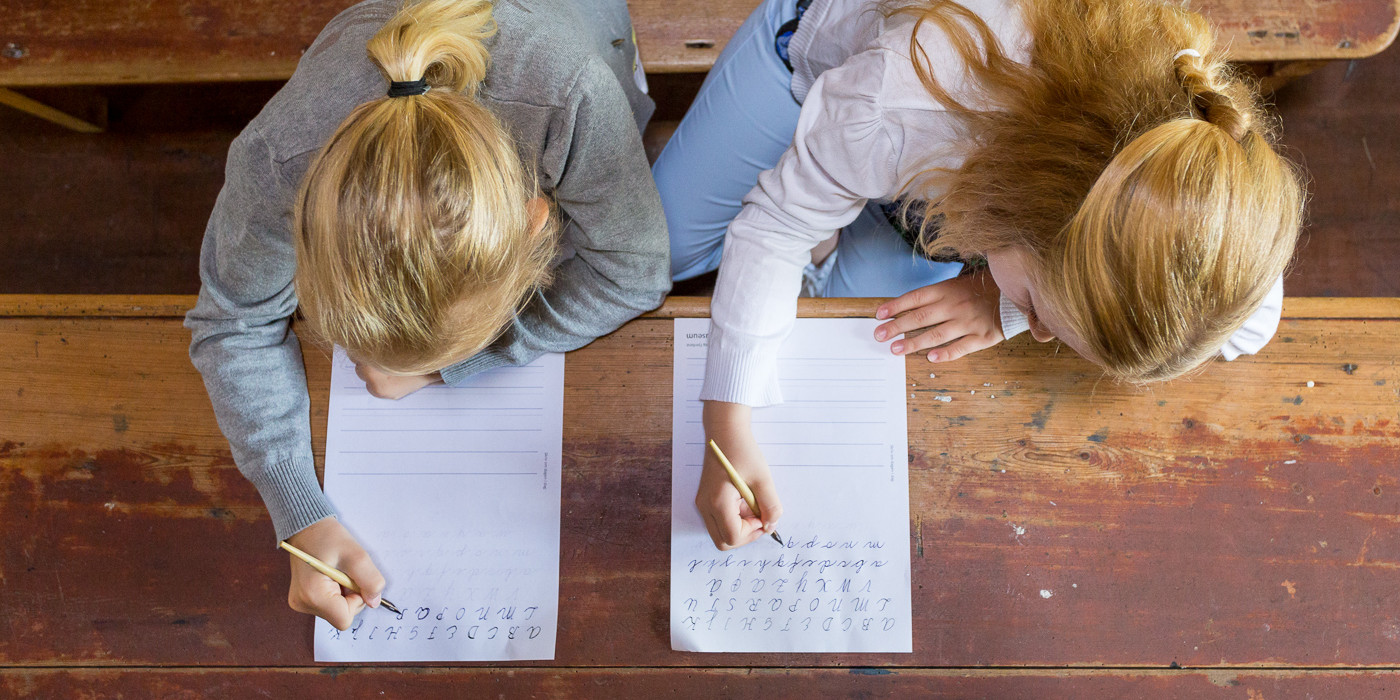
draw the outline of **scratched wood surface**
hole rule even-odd
[[[16,86],[250,80],[281,80],[290,76],[301,53],[334,15],[353,3],[348,0],[310,0],[303,2],[192,0],[10,0],[0,4],[0,85]],[[1367,57],[1391,44],[1400,23],[1400,0],[1276,0],[1267,4],[1245,0],[1201,0],[1189,3],[1215,21],[1237,60],[1267,62]],[[668,0],[633,0],[630,4],[642,56],[649,72],[694,72],[708,70],[730,36],[756,4],[756,0],[719,0],[679,3]]]
[[[663,318],[639,319],[567,358],[559,641],[554,667],[833,666],[1166,668],[1400,668],[1400,612],[1395,606],[1400,549],[1400,379],[1400,316],[1333,300],[1291,300],[1277,337],[1260,357],[1212,366],[1190,379],[1144,389],[1116,384],[1067,351],[1019,339],[947,366],[908,362],[915,653],[903,655],[707,655],[672,652],[668,643],[669,442],[671,323]],[[273,531],[255,491],[235,469],[198,377],[186,358],[188,335],[175,316],[82,318],[70,299],[68,316],[0,316],[0,518],[5,533],[0,562],[0,668],[9,668],[3,682],[44,688],[86,683],[83,673],[24,672],[22,667],[303,666],[311,664],[311,621],[286,609],[287,558],[272,549]],[[324,439],[328,359],[307,352],[318,454]],[[1395,687],[1391,675],[1323,674],[1305,682]],[[131,688],[205,687],[183,676],[130,674]],[[870,301],[803,304],[804,314],[847,315]],[[581,681],[526,674],[521,687],[566,688]],[[668,301],[669,311],[703,309],[703,300]],[[269,676],[266,683],[296,686],[299,676]],[[1139,683],[1111,673],[1093,682]]]
[[[253,696],[365,698],[406,697],[425,700],[468,697],[599,698],[705,698],[758,697],[789,698],[799,691],[808,697],[911,698],[948,699],[985,698],[1039,700],[1051,698],[1234,698],[1245,700],[1274,700],[1278,698],[1391,698],[1400,682],[1400,673],[1393,671],[1121,670],[1051,670],[809,669],[513,669],[418,667],[414,668],[234,669],[127,670],[119,669],[0,669],[0,693],[34,697],[148,697],[192,699]]]

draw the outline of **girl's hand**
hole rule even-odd
[[[292,572],[288,603],[292,610],[321,617],[340,630],[348,629],[356,615],[366,607],[378,607],[385,580],[366,552],[337,519],[328,517],[316,522],[287,539],[289,543],[347,574],[360,588],[363,594],[350,592],[305,562],[289,555]]]
[[[440,373],[435,372],[427,375],[400,376],[388,374],[368,364],[356,362],[356,373],[366,384],[368,390],[374,397],[397,400],[422,388],[442,381]]]
[[[703,417],[707,440],[712,439],[719,445],[732,465],[752,490],[762,518],[755,515],[732,482],[727,472],[712,451],[706,446],[702,473],[695,503],[717,549],[726,550],[749,544],[774,529],[783,512],[770,471],[752,432],[750,407],[744,405],[714,401],[705,401]]]
[[[881,305],[876,312],[876,319],[895,318],[875,329],[875,339],[882,342],[900,335],[905,337],[892,343],[890,349],[895,355],[904,355],[929,349],[928,358],[931,362],[948,362],[996,344],[1004,339],[999,313],[1000,293],[989,271],[984,268],[972,274],[961,276],[912,291]],[[916,335],[913,331],[928,329]]]

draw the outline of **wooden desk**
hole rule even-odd
[[[10,0],[0,4],[0,102],[80,131],[101,131],[103,107],[95,124],[69,116],[8,89],[13,87],[138,83],[284,80],[291,75],[301,54],[330,19],[353,2],[349,0],[309,0],[293,3],[270,0],[69,0]],[[1266,83],[1273,84],[1310,70],[1322,60],[1363,58],[1378,53],[1393,41],[1400,26],[1400,0],[1275,0],[1266,4],[1247,0],[1199,0],[1190,4],[1215,22],[1237,61],[1271,64],[1260,69]],[[732,34],[757,4],[757,0],[709,0],[705,2],[676,2],[672,0],[631,0],[630,7],[643,60],[649,72],[706,72]]]
[[[559,641],[556,661],[496,667],[319,667],[312,662],[312,622],[285,607],[288,568],[254,488],[237,473],[186,351],[189,338],[178,317],[190,298],[0,297],[0,663],[0,695],[55,697],[83,691],[136,696],[326,693],[368,695],[384,690],[423,698],[485,694],[610,697],[855,694],[907,697],[1173,696],[1391,698],[1400,679],[1400,395],[1400,299],[1288,299],[1279,335],[1257,358],[1214,364],[1193,378],[1146,388],[1117,385],[1071,354],[1021,338],[947,366],[908,361],[915,653],[904,655],[707,655],[672,652],[668,642],[669,436],[671,323],[660,316],[703,313],[704,300],[682,298],[567,357]],[[323,447],[329,362],[322,354],[308,352],[316,448]],[[869,301],[803,302],[803,313],[847,315],[874,306]]]
[[[0,5],[0,85],[14,86],[251,80],[283,80],[290,76],[300,55],[331,18],[353,2],[349,0],[308,0],[304,2],[189,0],[11,0]],[[1379,52],[1392,42],[1400,25],[1400,0],[1275,0],[1264,4],[1247,0],[1198,0],[1190,4],[1219,25],[1222,41],[1230,45],[1237,61],[1258,62],[1363,58]],[[729,38],[756,5],[758,0],[711,0],[707,2],[675,2],[671,0],[631,0],[630,5],[642,56],[649,72],[700,72],[707,71]]]

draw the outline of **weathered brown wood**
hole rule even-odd
[[[1400,320],[1284,320],[1277,339],[1258,358],[1213,364],[1191,379],[1146,388],[1118,385],[1067,351],[1018,339],[951,365],[908,362],[915,653],[906,655],[702,655],[671,652],[667,642],[671,322],[642,319],[568,357],[561,555],[561,616],[556,666],[806,665],[999,666],[1047,665],[1396,666],[1400,656],[1400,617],[1391,604],[1400,549],[1400,374],[1395,357]],[[186,352],[188,336],[177,318],[0,318],[0,519],[7,533],[0,554],[0,665],[299,665],[311,661],[311,621],[285,608],[286,558],[273,550],[271,527],[253,488],[237,474]],[[308,350],[316,446],[323,445],[328,359]]]
[[[1297,61],[1282,61],[1278,62],[1249,64],[1259,82],[1259,89],[1266,94],[1273,94],[1296,79],[1304,77],[1327,65],[1330,61],[1324,60],[1299,60]]]
[[[164,318],[182,317],[196,302],[195,295],[92,295],[70,294],[13,294],[0,296],[0,317],[131,317]]]
[[[1361,700],[1392,698],[1400,673],[1392,671],[1109,670],[847,669],[513,669],[419,667],[411,668],[275,668],[158,670],[138,669],[13,669],[0,671],[0,693],[23,697],[146,697],[198,699],[216,697],[317,697],[364,698],[388,696],[424,699],[476,697],[599,698],[857,697],[862,698],[1241,698],[1341,698]]]
[[[1380,52],[1394,40],[1400,21],[1400,4],[1387,0],[1368,2],[1317,2],[1310,0],[1283,0],[1264,4],[1247,0],[1200,0],[1187,3],[1216,23],[1222,44],[1229,46],[1234,61],[1263,62],[1351,58],[1362,58]],[[648,70],[662,72],[706,71],[757,2],[753,0],[715,0],[707,3],[679,4],[665,0],[633,0],[629,2]]]
[[[6,105],[39,118],[59,125],[65,128],[82,133],[101,133],[106,127],[86,121],[9,89],[0,88],[0,105]]]
[[[221,2],[217,0],[80,0],[63,4],[46,0],[13,0],[0,6],[0,85],[14,86],[286,79],[321,28],[339,11],[353,3],[348,0],[315,0],[297,3],[259,2]],[[1191,4],[1216,22],[1236,61],[1279,61],[1360,58],[1376,54],[1393,41],[1400,19],[1397,0],[1283,0],[1265,4],[1244,0],[1203,0]],[[648,70],[656,72],[691,72],[707,70],[737,27],[757,4],[756,0],[716,0],[700,3],[678,3],[667,0],[633,0],[630,4],[643,60]]]
[[[0,317],[25,318],[113,317],[180,318],[194,305],[196,297],[192,295],[8,295],[0,294]],[[1346,319],[1377,319],[1400,318],[1400,298],[1286,297],[1283,316],[1291,318]],[[879,303],[879,299],[801,299],[798,312],[805,317],[857,317],[870,315]],[[673,297],[667,299],[660,308],[644,314],[643,318],[708,317],[710,301],[708,297]]]
[[[1400,318],[1400,298],[1382,297],[1373,298],[1369,297],[1285,297],[1283,315],[1289,318],[1381,319],[1386,318]]]

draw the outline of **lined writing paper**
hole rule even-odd
[[[366,609],[344,633],[317,618],[314,644],[316,661],[479,661],[553,659],[558,608],[560,477],[562,437],[563,355],[546,355],[526,366],[499,368],[472,378],[464,387],[430,386],[397,401],[374,398],[356,375],[354,364],[337,348],[333,364],[325,462],[325,490],[345,526],[368,551],[387,580],[385,594],[404,614],[396,616],[383,609]]]
[[[907,435],[904,361],[873,340],[875,321],[860,319],[799,319],[780,352],[779,378],[785,402],[753,411],[753,428],[774,476],[785,513],[776,528],[787,544],[781,546],[766,536],[742,548],[721,553],[712,542],[694,503],[706,447],[698,397],[704,376],[709,320],[679,318],[674,325],[671,646],[677,650],[716,652],[912,652]]]

